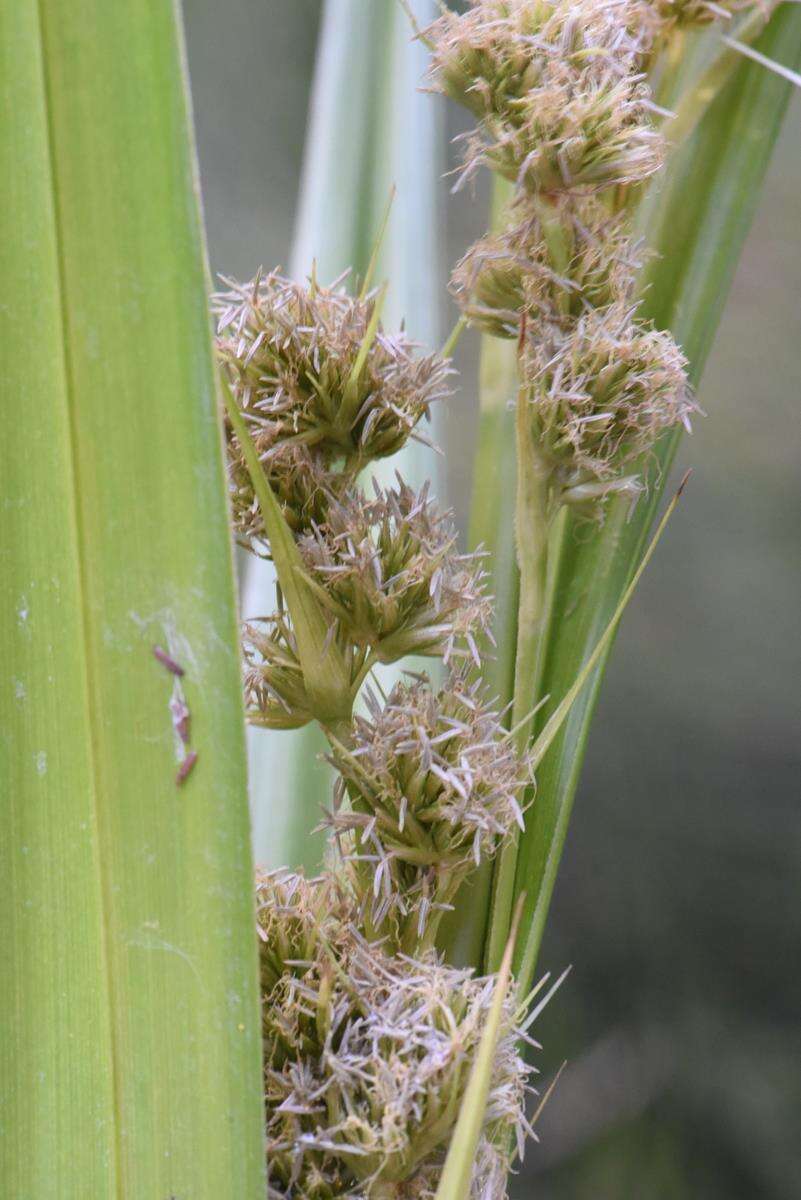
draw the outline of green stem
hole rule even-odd
[[[471,548],[483,548],[487,553],[488,587],[494,598],[496,647],[487,647],[482,677],[488,692],[504,708],[511,699],[514,685],[515,629],[518,594],[518,576],[512,532],[514,517],[514,458],[512,454],[514,416],[510,408],[518,379],[515,341],[484,334],[481,339],[479,378],[480,407],[474,467],[468,542]],[[488,859],[466,880],[456,899],[455,911],[444,915],[438,945],[448,961],[461,961],[478,968],[482,963],[492,884],[492,864]],[[503,227],[512,188],[508,181],[494,178],[490,226],[494,231]],[[504,486],[498,486],[499,471],[503,473]]]
[[[518,748],[523,752],[530,738],[533,724],[533,710],[537,703],[546,610],[549,529],[550,525],[549,472],[542,466],[530,413],[527,390],[521,387],[516,409],[516,444],[517,458],[516,531],[517,558],[520,576],[512,726]]]
[[[551,515],[549,474],[539,455],[527,388],[520,386],[515,413],[517,470],[516,515],[516,542],[520,584],[512,723],[516,745],[522,754],[530,740],[543,667],[544,632],[547,622],[548,541]],[[488,972],[498,971],[505,950],[511,925],[520,832],[516,832],[504,845],[495,868],[485,967]]]

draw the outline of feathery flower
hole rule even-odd
[[[242,285],[228,280],[231,291],[214,296],[213,305],[218,318],[217,354],[227,371],[233,392],[244,414],[265,423],[271,442],[310,447],[326,466],[336,466],[353,475],[369,461],[396,453],[415,432],[415,427],[433,402],[448,395],[449,364],[437,356],[415,357],[414,346],[403,334],[389,336],[376,319],[376,295],[363,299],[350,297],[338,282],[326,289],[313,282],[299,286],[275,272]]]
[[[390,931],[407,950],[426,937],[430,943],[442,910],[449,905],[459,884],[484,857],[492,857],[515,826],[523,827],[518,796],[530,777],[496,711],[484,701],[479,686],[456,674],[440,691],[433,691],[425,677],[395,686],[383,708],[373,696],[368,696],[368,715],[355,717],[349,747],[336,746],[330,758],[340,774],[330,821],[365,905],[365,917],[375,931]]]
[[[446,12],[424,32],[434,54],[431,75],[434,87],[467,106],[479,121],[479,133],[467,142],[466,175],[483,163],[530,192],[590,190],[645,180],[661,166],[663,141],[649,121],[650,93],[642,77],[637,73],[645,41],[630,20],[630,0],[475,0],[465,14]]]
[[[411,654],[444,655],[446,660],[465,643],[475,660],[479,659],[474,634],[487,631],[492,603],[484,593],[484,576],[474,555],[460,555],[455,551],[456,534],[448,515],[439,512],[428,496],[428,484],[417,494],[397,476],[397,488],[376,489],[372,501],[357,493],[330,507],[326,523],[298,541],[311,578],[318,582],[317,595],[339,622],[344,638],[371,649],[379,661],[389,663]]]
[[[529,340],[524,357],[524,373],[540,456],[560,489],[560,502],[592,505],[610,492],[636,489],[635,479],[623,477],[626,468],[649,449],[664,430],[680,422],[689,428],[690,416],[697,408],[686,383],[686,360],[670,335],[633,319],[629,309],[617,308],[603,312],[591,312],[580,318],[569,332],[546,341]]]
[[[444,1157],[492,1000],[495,980],[445,966],[431,954],[420,960],[385,954],[379,946],[366,944],[348,919],[348,900],[332,877],[310,881],[282,872],[259,878],[257,896],[263,999],[262,1009],[267,1120],[268,1194],[274,1200],[300,1196],[317,1200],[346,1196],[362,1200],[396,1186],[398,1196],[433,1200]],[[490,1096],[470,1196],[475,1200],[503,1200],[512,1146],[521,1151],[527,1128],[523,1112],[529,1069],[517,1049],[516,1007],[511,996],[505,1004],[502,1032],[495,1058]]]
[[[515,222],[500,232],[483,237],[468,250],[451,275],[451,292],[467,317],[486,331],[498,337],[517,337],[522,310],[536,321],[559,323],[578,317],[591,308],[604,308],[613,303],[631,301],[635,273],[639,265],[637,247],[627,232],[628,221],[624,215],[614,215],[595,197],[586,197],[577,205],[562,202],[544,209],[534,201],[523,201],[512,210]]]

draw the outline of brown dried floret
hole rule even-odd
[[[217,354],[227,371],[233,393],[243,413],[265,423],[272,443],[308,446],[327,469],[333,466],[354,474],[370,461],[393,454],[412,436],[420,419],[427,416],[432,403],[448,394],[449,365],[436,355],[416,357],[414,344],[402,334],[389,336],[375,319],[376,294],[361,299],[349,296],[339,281],[327,289],[315,283],[299,285],[274,272],[243,285],[227,280],[231,290],[212,299],[218,325]]]
[[[395,685],[385,706],[369,695],[367,716],[355,716],[349,746],[337,746],[330,757],[340,774],[330,821],[364,906],[364,921],[375,932],[388,933],[404,948],[431,943],[443,911],[450,903],[460,883],[483,858],[492,857],[522,818],[518,797],[531,776],[493,707],[484,700],[480,686],[457,674],[440,691],[434,691],[425,677]]]
[[[433,50],[432,79],[435,87],[466,105],[479,120],[479,134],[467,142],[466,175],[483,163],[530,192],[592,190],[644,180],[660,168],[664,142],[649,120],[651,105],[649,89],[638,71],[645,42],[630,18],[629,0],[475,0],[466,13],[445,12],[424,34]]]
[[[429,498],[427,484],[418,494],[397,476],[397,488],[381,489],[376,486],[372,501],[357,493],[330,507],[326,523],[300,540],[299,546],[310,575],[318,583],[317,594],[338,621],[344,638],[360,646],[369,647],[376,659],[387,664],[411,654],[452,656],[464,652],[464,645],[477,662],[476,634],[487,632],[492,605],[484,590],[485,576],[475,556],[456,553],[456,533],[448,514],[441,513]]]
[[[331,877],[311,881],[282,872],[259,878],[257,892],[262,980],[262,1012],[267,1120],[268,1195],[274,1200],[391,1195],[433,1200],[442,1165],[493,996],[495,980],[445,966],[431,954],[420,960],[386,954],[379,946],[366,944],[347,917],[356,917],[343,891]],[[494,1060],[490,1096],[469,1195],[472,1200],[503,1200],[511,1155],[521,1147],[528,1129],[523,1114],[529,1071],[519,1054],[516,1004],[510,996],[505,1005],[501,1035]]]
[[[513,223],[499,233],[487,235],[469,249],[451,275],[451,291],[468,319],[496,337],[518,337],[521,311],[536,320],[559,324],[579,316],[589,309],[631,300],[635,273],[639,266],[637,245],[630,239],[627,216],[611,214],[607,206],[592,196],[577,204],[561,202],[544,206],[535,201],[523,202],[512,210]]]
[[[625,475],[626,469],[651,448],[660,434],[679,422],[689,428],[690,415],[698,409],[688,388],[685,372],[686,360],[670,335],[633,318],[631,310],[616,308],[603,312],[588,312],[569,331],[545,341],[531,339],[525,352],[524,370],[538,451],[559,491],[559,501],[594,507],[607,495],[616,491],[637,491],[636,477]]]

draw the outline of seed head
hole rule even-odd
[[[531,193],[589,190],[642,181],[659,169],[663,154],[662,139],[649,123],[649,91],[637,71],[644,44],[635,24],[630,21],[630,0],[475,0],[464,15],[446,11],[425,33],[433,47],[433,86],[467,106],[479,120],[479,134],[467,142],[465,175],[483,163]]]
[[[312,881],[282,873],[260,878],[258,886],[269,1193],[273,1198],[347,1196],[366,1200],[381,1185],[398,1184],[398,1195],[433,1200],[444,1157],[492,1001],[494,978],[475,979],[470,971],[448,968],[429,955],[420,960],[387,955],[376,945],[367,945],[347,920],[346,896],[330,878]],[[529,1070],[518,1053],[515,1001],[506,1001],[501,1036],[495,1057],[490,1097],[469,1197],[475,1200],[503,1200],[512,1142],[521,1148],[527,1129],[522,1114]]]
[[[518,219],[500,233],[486,236],[471,247],[454,270],[450,289],[468,319],[496,337],[518,337],[521,310],[538,322],[560,324],[580,316],[590,308],[604,308],[616,302],[630,302],[635,271],[639,268],[638,249],[628,234],[626,217],[611,215],[605,205],[591,196],[576,204],[556,203],[544,223],[538,205],[523,201],[512,212]]]
[[[313,282],[303,287],[274,272],[243,285],[228,281],[231,291],[214,297],[213,304],[218,319],[217,352],[228,373],[230,384],[243,413],[264,424],[272,447],[278,442],[309,447],[325,467],[335,466],[353,475],[368,461],[396,453],[414,433],[415,427],[434,401],[446,395],[449,366],[439,356],[415,357],[413,344],[403,335],[388,336],[379,324],[371,326],[377,296],[360,299],[349,297],[340,283],[324,289]]]
[[[684,357],[670,335],[632,318],[631,311],[617,307],[606,312],[589,312],[575,323],[572,330],[543,342],[529,342],[523,363],[539,452],[561,490],[561,502],[593,505],[612,491],[632,490],[634,479],[624,477],[625,469],[649,449],[664,430],[680,422],[687,426],[696,406],[686,382]]]
[[[445,655],[464,653],[465,644],[477,661],[476,632],[487,632],[492,603],[484,593],[484,575],[474,555],[460,555],[455,550],[456,534],[448,515],[439,512],[428,496],[428,484],[417,494],[398,477],[396,489],[376,489],[372,502],[358,494],[330,507],[326,523],[300,540],[299,547],[311,575],[320,585],[319,597],[339,622],[344,638],[372,650],[381,662],[390,663],[410,654]]]
[[[330,820],[365,906],[365,918],[375,931],[390,932],[406,950],[416,946],[425,933],[430,942],[443,909],[448,906],[459,883],[485,857],[491,857],[516,825],[523,827],[518,796],[530,776],[499,720],[498,712],[483,699],[479,687],[458,674],[436,693],[425,678],[396,685],[383,707],[369,695],[367,716],[355,716],[350,747],[336,749],[331,759],[341,775]]]

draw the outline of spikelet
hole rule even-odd
[[[767,17],[769,3],[752,0],[646,0],[642,5],[643,10],[649,8],[654,11],[663,32],[668,32],[675,27],[682,28],[701,27],[716,22],[726,22],[727,18],[749,9],[761,9]]]
[[[325,468],[343,471],[351,478],[369,462],[395,453],[414,435],[418,421],[427,416],[432,403],[448,394],[449,365],[436,355],[417,357],[414,345],[403,335],[390,336],[374,321],[376,296],[353,298],[340,286],[298,285],[275,272],[242,285],[228,280],[231,290],[212,298],[217,319],[217,355],[227,372],[234,396],[245,416],[264,425],[271,446],[307,446]]]
[[[310,575],[318,584],[318,596],[337,620],[345,638],[359,646],[369,647],[380,662],[389,663],[411,654],[440,655],[448,661],[452,655],[469,652],[478,662],[476,634],[487,631],[492,605],[484,590],[484,576],[476,555],[460,555],[455,548],[456,533],[447,514],[440,513],[428,496],[428,484],[417,494],[397,476],[397,488],[376,489],[372,501],[357,493],[330,507],[326,523],[300,540],[299,546]]]
[[[348,474],[326,468],[320,457],[303,444],[288,444],[280,438],[275,426],[261,422],[251,416],[248,422],[250,435],[256,448],[263,471],[278,501],[285,519],[295,534],[300,533],[325,520],[330,504],[342,495],[350,482]],[[270,554],[260,508],[255,496],[252,480],[237,439],[226,422],[229,488],[233,526],[246,548],[262,556]]]
[[[509,213],[514,221],[500,232],[483,237],[468,250],[451,275],[451,291],[468,320],[497,337],[518,337],[521,312],[532,321],[561,325],[584,314],[587,310],[631,301],[639,249],[629,235],[625,216],[611,214],[607,206],[591,196],[577,205],[561,203],[548,210],[544,218],[538,204],[523,200]]]
[[[663,159],[663,139],[651,124],[649,89],[637,71],[645,44],[628,20],[631,11],[624,0],[477,0],[463,16],[447,11],[425,33],[433,52],[432,85],[467,106],[480,122],[477,133],[467,141],[465,177],[483,163],[529,192],[549,193],[587,191],[644,181],[658,169]]]
[[[432,954],[419,959],[387,955],[377,946],[367,944],[353,926],[354,912],[343,889],[333,877],[310,880],[281,871],[258,879],[257,896],[263,1000],[263,1032],[267,1127],[268,1195],[276,1200],[294,1198],[369,1197],[383,1185],[403,1184],[397,1195],[433,1200],[447,1147],[493,997],[494,980],[442,965]],[[510,1158],[529,1131],[523,1114],[529,1071],[519,1054],[514,999],[507,999],[470,1197],[474,1200],[503,1200]]]
[[[687,426],[696,406],[686,384],[685,359],[670,335],[634,319],[628,309],[614,308],[605,312],[587,312],[565,335],[543,341],[531,338],[525,353],[524,374],[539,456],[551,473],[562,502],[593,506],[611,492],[636,488],[636,481],[625,476],[626,469],[651,447],[661,433],[680,422]]]
[[[268,617],[252,620],[244,625],[242,640],[245,669],[244,682],[246,715],[251,725],[272,729],[293,729],[302,727],[315,718],[315,710],[306,688],[295,636],[289,614],[282,609]],[[366,656],[356,647],[337,637],[335,624],[332,620],[329,637],[336,642],[346,668],[351,688],[355,696]]]
[[[401,945],[413,946],[431,932],[461,881],[485,858],[491,858],[515,827],[523,827],[518,797],[529,776],[494,708],[485,699],[479,686],[458,673],[436,692],[424,677],[395,685],[384,706],[369,696],[367,716],[355,716],[349,747],[336,748],[331,758],[341,777],[330,821],[356,882],[356,890],[365,900],[370,929],[379,933],[389,932]]]

